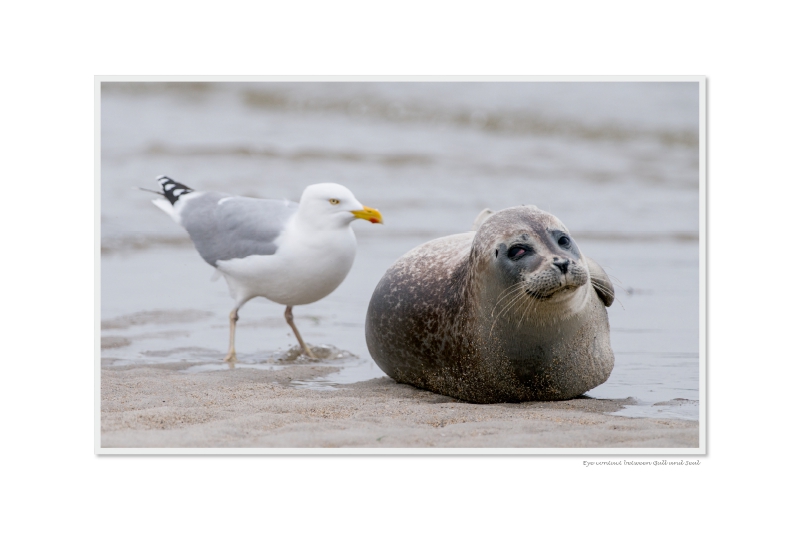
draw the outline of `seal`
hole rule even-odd
[[[611,348],[607,310],[614,300],[614,288],[601,266],[583,255],[560,219],[533,206],[519,206],[493,213],[485,209],[476,220],[474,231],[436,239],[411,250],[389,268],[374,290],[368,309],[365,332],[369,352],[380,368],[396,381],[470,402],[486,403],[573,399],[607,380],[614,366],[614,355]]]

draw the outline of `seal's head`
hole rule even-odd
[[[486,295],[485,301],[491,303],[494,298],[493,312],[516,305],[516,311],[533,303],[537,306],[539,315],[557,315],[562,318],[581,309],[587,298],[590,275],[585,261],[577,245],[562,222],[556,217],[533,206],[519,206],[488,215],[478,228],[473,246],[473,256],[481,261],[481,267],[488,270],[493,277],[488,286],[483,285]]]

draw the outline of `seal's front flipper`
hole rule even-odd
[[[615,298],[614,288],[609,277],[600,265],[590,258],[584,256],[589,270],[592,285],[600,298],[606,307],[610,307]]]

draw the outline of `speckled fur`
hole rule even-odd
[[[564,290],[548,261],[561,254],[546,233],[555,230],[568,231],[558,219],[531,206],[509,208],[489,216],[476,231],[433,240],[408,252],[387,271],[372,295],[366,322],[366,339],[372,358],[394,380],[468,401],[483,403],[570,399],[608,380],[615,358],[609,343],[609,325],[604,301],[597,294],[590,278],[593,267],[604,276],[603,270],[583,257],[575,245]],[[539,266],[510,278],[500,268],[497,254],[519,238],[535,244]]]

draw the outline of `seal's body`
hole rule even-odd
[[[604,382],[612,372],[614,357],[609,340],[609,327],[606,309],[614,300],[613,286],[600,266],[583,256],[560,220],[530,205],[479,216],[478,231],[433,240],[408,252],[388,270],[374,291],[367,314],[366,337],[369,351],[380,368],[396,381],[472,402],[483,403],[570,399]]]

